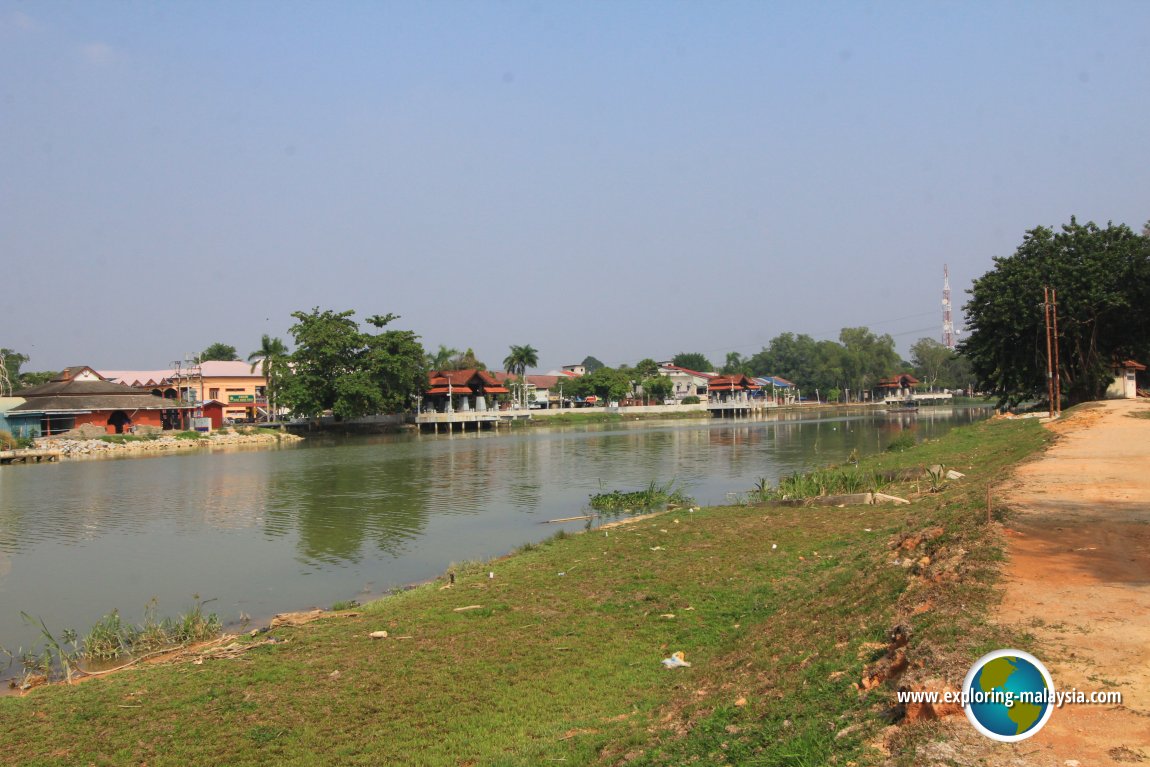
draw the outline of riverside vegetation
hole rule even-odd
[[[994,581],[1002,556],[1001,532],[987,523],[986,490],[1013,464],[1041,447],[1048,436],[1034,420],[986,422],[955,430],[939,440],[861,460],[859,470],[893,478],[888,489],[914,501],[912,507],[799,507],[754,502],[699,510],[677,509],[623,526],[558,537],[494,562],[452,565],[453,576],[302,626],[226,640],[236,651],[192,653],[167,665],[142,665],[83,685],[40,687],[24,697],[0,700],[0,761],[24,764],[308,764],[535,765],[548,763],[670,765],[687,763],[777,765],[867,764],[891,758],[902,764],[906,741],[930,736],[929,725],[900,726],[893,685],[930,685],[935,677],[957,685],[974,658],[1021,638],[987,621],[995,605]],[[966,478],[928,490],[912,477],[934,463],[961,470]],[[659,659],[682,650],[692,667],[666,670]]]

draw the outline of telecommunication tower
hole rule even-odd
[[[943,313],[942,342],[944,346],[952,351],[956,349],[956,335],[954,327],[952,313],[951,294],[949,282],[948,266],[944,263],[944,280],[942,304]]]

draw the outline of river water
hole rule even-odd
[[[791,412],[775,414],[778,420],[664,422],[593,428],[548,428],[461,435],[406,435],[310,440],[298,447],[0,467],[0,645],[13,651],[39,644],[39,632],[21,618],[22,611],[41,618],[56,635],[67,627],[83,632],[112,609],[136,623],[150,599],[158,599],[158,615],[174,615],[191,607],[197,595],[227,623],[369,596],[442,574],[452,562],[486,559],[566,529],[579,530],[587,523],[544,524],[547,520],[584,514],[589,495],[602,491],[633,490],[674,479],[700,504],[722,503],[752,488],[756,481],[844,460],[854,449],[863,454],[879,451],[902,429],[913,429],[921,440],[988,415],[985,409],[939,409],[908,415],[871,414],[847,416]]]

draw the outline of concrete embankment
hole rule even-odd
[[[301,442],[303,438],[293,434],[277,432],[262,432],[247,434],[231,432],[220,432],[192,438],[169,436],[159,436],[153,439],[133,439],[120,442],[101,439],[42,438],[36,441],[37,448],[59,452],[60,459],[78,459],[134,457],[167,453],[218,448],[249,447],[273,447]]]

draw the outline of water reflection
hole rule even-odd
[[[262,452],[210,453],[135,460],[65,463],[0,469],[0,645],[14,647],[36,639],[18,618],[21,609],[43,616],[50,627],[83,629],[114,608],[131,620],[154,595],[171,613],[186,607],[192,593],[219,600],[212,605],[226,619],[318,605],[434,576],[453,561],[495,556],[523,542],[542,539],[557,529],[538,522],[581,514],[591,493],[675,480],[701,503],[714,503],[750,489],[762,477],[773,483],[783,474],[882,450],[900,431],[911,430],[922,440],[980,416],[970,410],[924,410],[919,413],[841,417],[789,412],[770,420],[625,425],[583,430],[541,429],[496,434],[388,436],[330,441],[310,447]]]

